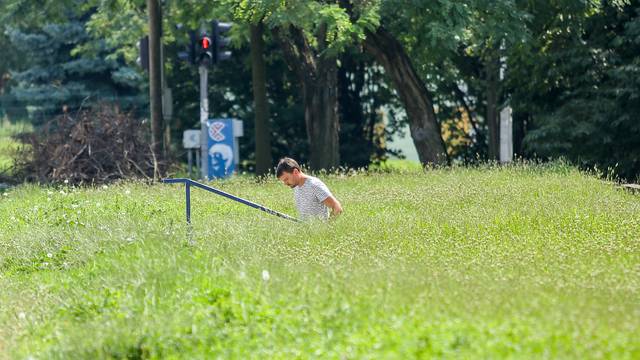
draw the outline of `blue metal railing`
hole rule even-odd
[[[190,224],[191,212],[190,191],[190,187],[194,186],[241,203],[248,206],[291,221],[299,222],[300,220],[268,208],[264,206],[230,194],[220,190],[186,178],[177,178],[173,179],[163,179],[162,182],[170,184],[175,183],[185,183],[186,209],[186,215],[187,223]]]

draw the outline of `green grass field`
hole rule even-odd
[[[498,358],[595,358],[640,359],[640,197],[562,164],[466,168],[330,175],[323,178],[344,206],[345,215],[330,224],[294,224],[194,188],[191,232],[184,224],[184,191],[181,186],[131,183],[91,188],[19,186],[0,196],[0,358],[68,359],[93,358],[273,358],[388,359],[441,358],[491,359]],[[273,180],[260,183],[248,178],[238,178],[212,185],[286,213],[294,214],[291,190]]]
[[[30,124],[21,122],[13,124],[7,121],[0,120],[0,173],[8,170],[13,164],[13,153],[18,149],[19,143],[12,139],[12,136],[21,132],[27,132],[32,131],[32,127]]]

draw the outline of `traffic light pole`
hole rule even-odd
[[[200,140],[201,148],[201,162],[202,178],[207,180],[208,172],[208,166],[207,145],[208,135],[207,122],[209,114],[209,107],[207,90],[208,70],[207,66],[199,65],[200,85],[200,112],[201,134]]]

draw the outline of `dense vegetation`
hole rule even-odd
[[[604,358],[631,359],[640,357],[640,301],[640,241],[640,198],[560,163],[548,166],[522,164],[514,166],[321,175],[344,205],[345,214],[331,224],[294,224],[205,192],[193,190],[193,229],[184,226],[184,190],[178,186],[126,183],[92,188],[19,186],[0,196],[0,357],[15,358],[203,357],[264,358]],[[286,213],[293,213],[291,190],[272,179],[259,183],[247,177],[211,184]]]
[[[198,126],[197,69],[177,59],[187,42],[187,32],[214,18],[237,23],[232,32],[234,59],[213,68],[209,91],[213,116],[229,116],[244,119],[246,132],[241,151],[246,169],[253,170],[257,140],[264,132],[254,132],[254,100],[250,55],[250,29],[260,24],[265,73],[264,80],[269,105],[260,119],[266,119],[272,160],[287,154],[313,165],[318,153],[339,154],[321,163],[358,167],[382,160],[393,151],[383,142],[404,124],[411,124],[411,134],[422,160],[441,150],[437,140],[423,145],[420,139],[443,137],[450,162],[466,162],[496,158],[499,133],[496,114],[507,104],[514,110],[514,150],[523,158],[554,158],[563,156],[581,167],[597,167],[633,182],[640,172],[640,127],[638,123],[640,24],[638,1],[476,1],[300,1],[295,5],[269,0],[253,2],[226,0],[204,5],[198,2],[166,2],[162,7],[166,82],[173,89],[174,116],[164,124],[173,135],[172,148],[178,148],[182,130]],[[2,29],[0,47],[5,55],[0,60],[0,114],[16,122],[30,116],[32,123],[40,122],[57,113],[104,100],[116,101],[122,108],[137,107],[140,117],[147,117],[146,100],[148,92],[145,72],[136,66],[137,41],[148,32],[145,0],[99,1],[62,0],[41,5],[27,0],[9,0],[0,5]],[[295,54],[314,59],[327,69],[319,72],[313,62],[301,66],[311,75],[306,81],[295,69]],[[308,101],[321,81],[321,89],[330,88],[328,103]],[[326,127],[338,131],[339,141],[316,142]],[[330,126],[314,126],[324,109],[329,109],[325,119]],[[400,69],[409,81],[397,81],[394,71]],[[321,77],[326,72],[333,74],[331,78]]]

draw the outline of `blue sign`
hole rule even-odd
[[[233,119],[211,119],[207,121],[208,137],[207,149],[208,159],[208,178],[224,178],[229,176],[234,173],[236,160],[234,157],[234,144]]]

